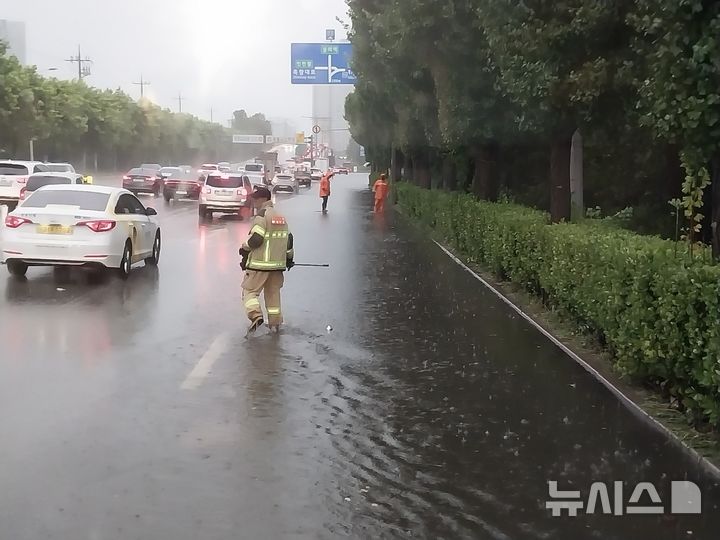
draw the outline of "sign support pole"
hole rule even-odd
[[[328,163],[330,166],[329,153],[333,149],[332,140],[333,119],[332,96],[333,88],[331,78],[330,79],[331,73],[329,69],[328,74],[328,82],[330,83],[328,86],[328,130],[327,141],[325,141],[325,137],[323,134],[323,141],[326,142],[329,151],[328,154]],[[326,31],[326,38],[331,44],[334,40],[334,29],[332,32]]]

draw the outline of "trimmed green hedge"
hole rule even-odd
[[[469,195],[424,189],[403,182],[395,184],[399,203],[406,213],[433,228],[454,248],[467,259],[491,269],[499,276],[514,281],[572,317],[577,323],[598,335],[613,355],[618,371],[637,381],[659,386],[678,399],[695,420],[705,420],[720,426],[720,267],[676,253],[671,242],[593,223],[550,225],[546,214],[519,205],[478,201]]]

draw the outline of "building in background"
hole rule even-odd
[[[344,117],[346,97],[353,91],[353,85],[313,85],[313,100],[312,117],[313,125],[320,125],[321,131],[317,138],[318,144],[330,146],[336,156],[345,155],[350,138],[349,125]]]
[[[279,137],[294,137],[297,131],[295,124],[291,121],[287,119],[283,118],[270,118],[272,129],[272,135]]]
[[[25,23],[18,21],[12,21],[0,19],[0,40],[6,42],[9,46],[9,53],[17,57],[22,64],[26,64],[27,60],[26,53],[26,42]]]

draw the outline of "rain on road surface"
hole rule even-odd
[[[127,282],[88,283],[81,271],[57,280],[50,269],[30,269],[27,282],[0,275],[0,539],[125,540],[336,538],[488,538],[631,539],[718,538],[720,487],[683,453],[629,411],[601,385],[400,218],[372,216],[366,175],[337,176],[327,215],[320,214],[316,189],[277,201],[295,236],[297,262],[331,263],[330,269],[292,269],[282,294],[287,325],[279,336],[261,333],[245,341],[237,249],[249,230],[247,222],[217,218],[211,223],[199,223],[195,203],[145,202],[159,208],[164,241],[159,269],[137,267]],[[664,497],[670,480],[695,480],[704,491],[702,516],[586,516],[553,518],[545,507],[550,479],[586,493],[593,481],[654,482]]]

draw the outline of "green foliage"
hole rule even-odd
[[[570,133],[584,122],[598,121],[610,113],[615,103],[607,97],[617,92],[627,91],[630,81],[626,76],[624,66],[629,53],[625,16],[629,3],[625,0],[611,0],[600,2],[593,0],[558,1],[530,0],[519,2],[512,0],[481,0],[477,8],[493,55],[498,63],[503,87],[521,107],[518,123],[521,130]],[[602,108],[602,104],[610,104],[611,108]]]
[[[686,174],[682,187],[683,196],[681,202],[685,216],[688,220],[688,238],[692,250],[694,235],[701,231],[701,223],[704,216],[698,211],[703,205],[703,194],[704,190],[710,183],[709,173],[705,167],[697,167],[697,163],[701,161],[696,154],[693,159],[692,154],[685,152],[681,154],[682,164]]]
[[[472,189],[476,195],[492,198],[497,189],[511,192],[515,199],[546,209],[551,201],[548,181],[550,146],[563,151],[576,127],[581,129],[586,146],[586,201],[614,212],[628,206],[664,202],[677,194],[667,187],[664,153],[652,130],[638,126],[635,52],[630,46],[633,30],[626,18],[634,3],[622,1],[568,0],[554,3],[543,0],[393,0],[387,2],[348,0],[354,30],[350,37],[354,46],[353,69],[359,78],[354,93],[347,99],[346,112],[354,138],[375,155],[396,147],[413,160],[420,151],[428,158],[452,159],[457,170],[470,171],[449,184],[456,189]],[[446,167],[432,162],[436,185]],[[560,151],[553,170],[562,172],[565,155]]]
[[[238,110],[233,112],[232,127],[233,131],[240,134],[265,135],[272,135],[272,129],[271,122],[261,113],[257,113],[249,117],[245,110]]]
[[[634,0],[635,7],[629,18],[637,33],[633,46],[639,58],[643,59],[643,71],[637,81],[640,96],[639,105],[643,122],[652,128],[659,137],[677,144],[683,151],[683,164],[686,174],[683,190],[683,205],[688,223],[688,238],[692,244],[693,238],[700,230],[700,222],[704,216],[694,210],[702,205],[704,188],[709,184],[709,176],[705,166],[720,154],[720,3],[700,0]]]
[[[353,31],[350,37],[353,43],[353,70],[362,76],[346,103],[346,117],[351,125],[351,134],[358,143],[365,146],[372,161],[373,155],[385,153],[377,147],[390,148],[393,144],[406,149],[423,148],[438,141],[437,104],[432,76],[428,67],[418,61],[418,55],[432,48],[435,34],[427,27],[433,24],[437,2],[400,0],[386,3],[381,7],[363,0],[348,0]]]
[[[720,143],[720,36],[720,3],[697,0],[634,0],[635,8],[629,18],[638,34],[633,46],[639,57],[643,58],[645,71],[638,81],[640,96],[639,102],[645,123],[653,127],[657,134],[665,139],[679,143],[682,147],[708,157],[717,150]]]
[[[35,157],[41,159],[81,162],[96,157],[100,167],[123,168],[148,160],[178,164],[182,161],[219,159],[231,146],[228,131],[218,124],[207,122],[186,114],[175,114],[146,100],[136,101],[119,90],[100,90],[76,81],[71,82],[39,76],[34,67],[23,67],[15,57],[8,56],[4,45],[0,41],[0,157],[29,158],[28,140],[35,139]],[[267,130],[268,122],[261,114],[246,118],[253,129]]]
[[[512,204],[477,201],[468,195],[424,190],[405,183],[395,185],[400,204],[407,214],[433,228],[467,259],[491,269],[499,276],[517,282],[530,291],[542,295],[546,302],[568,314],[579,324],[600,336],[614,356],[617,370],[635,380],[657,386],[678,399],[693,420],[706,420],[720,426],[720,298],[717,293],[720,282],[720,267],[705,264],[702,257],[689,258],[676,255],[674,243],[653,237],[644,237],[591,220],[578,224],[548,224],[548,216],[541,212]]]

